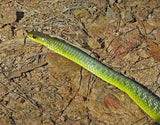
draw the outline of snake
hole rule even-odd
[[[27,33],[28,38],[29,38],[34,41],[41,44],[51,50],[70,60],[71,60],[92,73],[106,82],[111,84],[127,94],[142,110],[152,118],[155,122],[160,123],[160,98],[150,90],[146,87],[139,83],[122,74],[115,71],[110,68],[96,59],[92,57],[81,49],[67,42],[66,40],[46,34],[39,32],[32,31]]]

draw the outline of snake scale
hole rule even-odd
[[[89,71],[97,76],[103,80],[117,87],[121,90],[128,94],[133,101],[142,109],[153,119],[157,122],[160,123],[160,98],[153,93],[145,87],[137,82],[134,81],[125,76],[114,71],[105,65],[93,58],[83,51],[76,47],[68,43],[61,39],[54,37],[49,36],[49,35],[38,32],[37,32],[32,31],[27,34],[29,38],[36,42],[41,44],[45,46],[51,50],[69,59],[78,64]]]

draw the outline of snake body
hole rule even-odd
[[[27,34],[29,38],[36,42],[43,44],[43,45],[57,53],[69,59],[78,64],[89,71],[97,76],[103,80],[117,87],[121,90],[128,94],[133,101],[140,107],[153,119],[157,122],[160,123],[160,98],[153,93],[149,90],[140,84],[132,80],[125,76],[114,71],[105,65],[93,58],[83,51],[78,48],[74,46],[69,44],[63,40],[62,40],[58,38],[49,36],[49,35],[37,32],[32,31]]]

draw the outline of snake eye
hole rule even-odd
[[[35,34],[33,34],[33,38],[36,39],[37,38]]]

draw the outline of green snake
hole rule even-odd
[[[80,49],[72,45],[61,39],[54,37],[49,36],[49,35],[38,32],[36,32],[32,31],[27,34],[29,38],[38,43],[42,44],[51,50],[69,59],[78,64],[89,71],[97,76],[103,80],[117,87],[121,90],[128,94],[137,105],[142,109],[153,119],[157,122],[160,123],[160,98],[153,93],[142,85],[137,82],[134,81],[125,76],[114,71],[108,67],[90,56],[86,53]]]

